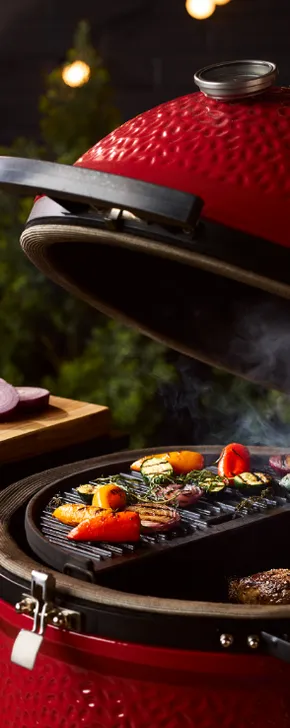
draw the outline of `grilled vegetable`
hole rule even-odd
[[[280,481],[280,485],[288,490],[290,490],[290,473],[287,473]]]
[[[128,507],[126,512],[132,512],[137,513],[140,517],[142,530],[147,532],[148,531],[161,532],[170,530],[175,527],[180,523],[180,516],[175,509],[155,504],[151,502],[140,504]]]
[[[272,481],[271,477],[263,473],[257,472],[252,473],[248,472],[244,472],[234,477],[234,485],[240,490],[244,491],[248,490],[254,494],[255,492],[260,493],[262,488],[270,487]]]
[[[80,523],[82,520],[94,517],[104,510],[97,507],[91,506],[87,506],[80,504],[64,504],[53,511],[52,516],[63,523],[67,525],[74,526]]]
[[[275,471],[281,476],[285,475],[290,472],[290,456],[289,454],[286,454],[282,455],[278,455],[274,456],[269,459],[269,463],[271,467]]]
[[[110,483],[110,484],[97,487],[93,495],[92,505],[100,507],[100,508],[116,510],[121,510],[125,507],[126,503],[126,493],[124,489],[120,487],[115,483]]]
[[[153,476],[160,476],[160,482],[162,482],[162,477],[167,476],[173,476],[173,469],[168,460],[166,455],[161,458],[156,457],[148,458],[142,463],[141,468],[141,473],[145,478],[149,478]]]
[[[136,461],[131,464],[130,469],[134,471],[139,472],[141,471],[141,467],[144,461],[149,457],[151,456],[146,456]],[[163,455],[157,455],[159,454],[155,455],[156,458],[161,457],[162,459]]]
[[[231,601],[244,604],[290,604],[290,570],[286,569],[272,569],[272,570],[255,574],[249,577],[234,579],[230,580],[229,587],[229,597]]]
[[[225,477],[231,480],[237,475],[241,473],[248,472],[250,469],[250,453],[246,447],[237,443],[231,443],[224,448],[218,463],[218,472],[220,476]]]
[[[167,460],[176,475],[186,474],[194,470],[201,470],[204,465],[204,459],[201,454],[193,451],[185,451],[174,451],[161,454],[157,454],[153,456],[147,456],[136,461],[131,466],[131,470],[140,471],[142,472],[142,467],[146,460],[160,460],[164,461]]]
[[[184,451],[169,452],[169,461],[172,467],[175,474],[186,474],[194,470],[201,470],[204,466],[204,458],[200,453],[192,451],[188,451],[184,450]]]
[[[202,489],[195,484],[187,485],[183,487],[178,484],[173,484],[164,488],[160,488],[159,493],[160,500],[164,499],[166,506],[166,500],[170,501],[172,505],[179,506],[177,507],[185,508],[194,503],[200,498],[203,493]]]
[[[70,540],[81,541],[102,541],[114,543],[120,542],[126,543],[135,542],[140,539],[141,524],[139,514],[133,512],[125,511],[118,513],[104,511],[94,517],[83,521],[67,535]]]
[[[223,476],[216,474],[209,470],[205,469],[198,475],[197,480],[198,486],[208,493],[216,493],[221,491],[230,484],[228,480],[225,476]]]
[[[85,503],[88,505],[92,504],[92,502],[93,496],[98,487],[97,485],[87,484],[83,484],[85,485],[80,485],[76,490],[83,501]]]

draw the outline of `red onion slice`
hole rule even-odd
[[[18,395],[19,399],[19,408],[22,411],[27,411],[32,412],[42,410],[48,407],[49,402],[50,392],[44,388],[32,387],[16,387],[16,391]]]
[[[180,489],[178,485],[174,484],[161,489],[160,490],[160,496],[163,496],[166,501],[166,499],[171,500],[179,507],[184,508],[195,503],[203,494],[203,490],[196,485],[187,485]]]
[[[290,455],[289,453],[287,454],[272,456],[269,460],[269,464],[278,474],[283,476],[290,472]]]
[[[136,512],[139,514],[141,522],[141,530],[146,533],[151,532],[161,532],[168,531],[179,525],[181,518],[178,512],[172,508],[165,506],[156,505],[151,502],[128,507],[127,510]]]
[[[15,388],[4,380],[0,378],[0,419],[3,420],[7,419],[16,409],[19,403],[19,396]]]

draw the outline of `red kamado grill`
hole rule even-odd
[[[206,496],[182,511],[180,522],[172,532],[143,536],[138,544],[68,542],[67,527],[52,517],[52,503],[78,501],[77,485],[119,472],[130,483],[130,463],[145,454],[164,451],[160,449],[122,453],[51,470],[7,487],[0,496],[0,704],[5,728],[164,728],[249,728],[290,728],[290,605],[231,604],[228,595],[228,579],[271,569],[289,569],[290,498],[278,484],[272,493],[245,502],[233,489]],[[34,264],[52,280],[105,313],[186,354],[262,384],[290,392],[287,338],[290,318],[289,213],[290,187],[290,89],[275,88],[276,65],[260,61],[240,61],[209,67],[194,75],[200,92],[164,104],[123,125],[86,153],[73,167],[23,159],[0,157],[0,187],[17,193],[38,195],[21,239],[22,248]],[[272,450],[251,448],[252,470],[267,471]],[[222,448],[188,447],[204,454],[206,467],[213,466]],[[141,476],[135,476],[140,495],[145,487]]]

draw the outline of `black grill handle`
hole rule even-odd
[[[1,156],[0,161],[0,189],[24,195],[32,195],[45,194],[59,204],[63,201],[68,201],[68,211],[73,211],[75,205],[105,209],[116,208],[120,210],[125,210],[148,222],[169,226],[176,226],[189,230],[193,230],[199,218],[204,203],[199,197],[177,190],[121,176],[79,167],[22,158]]]
[[[268,655],[275,657],[285,662],[290,663],[290,642],[275,636],[266,632],[261,632],[262,643],[264,648]]]

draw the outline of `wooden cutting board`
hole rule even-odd
[[[103,406],[51,396],[49,408],[42,413],[24,418],[14,419],[8,423],[0,423],[0,465],[5,463],[14,462],[51,452],[76,444],[92,440],[110,432],[110,412],[108,408]]]

